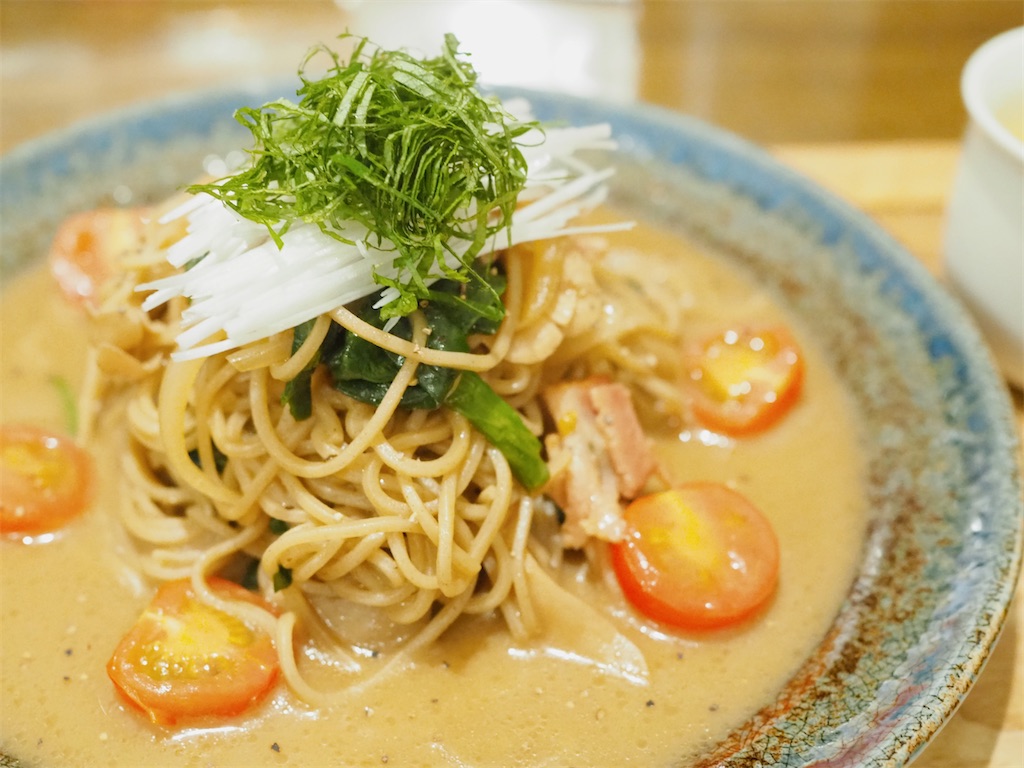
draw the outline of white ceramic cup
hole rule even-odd
[[[949,284],[975,317],[1009,383],[1024,388],[1024,135],[1024,31],[1021,26],[990,39],[970,57],[962,73],[961,92],[969,118],[948,210],[945,240],[945,270]]]

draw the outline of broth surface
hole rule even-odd
[[[735,441],[693,428],[658,437],[656,449],[678,481],[709,480],[730,484],[757,504],[774,525],[783,555],[779,590],[767,611],[739,629],[703,634],[669,634],[642,619],[622,602],[615,587],[581,581],[570,566],[559,577],[594,608],[593,615],[567,618],[549,603],[543,610],[552,631],[526,648],[513,646],[499,619],[463,619],[416,663],[340,693],[337,703],[316,711],[279,686],[268,700],[243,718],[174,729],[155,728],[118,698],[104,670],[111,651],[150,599],[153,588],[133,570],[131,546],[116,520],[112,478],[117,472],[115,413],[105,414],[104,438],[93,450],[101,488],[91,511],[51,539],[0,541],[0,718],[3,724],[1,752],[38,766],[326,766],[351,765],[570,766],[674,765],[707,750],[771,699],[824,636],[848,589],[861,555],[866,519],[857,425],[844,389],[807,333],[734,268],[663,232],[643,227],[617,237],[611,258],[636,260],[637,270],[677,292],[694,334],[726,324],[788,323],[806,353],[806,378],[800,402],[779,426],[760,436]],[[66,429],[58,380],[77,390],[85,364],[84,318],[60,299],[46,270],[39,268],[9,281],[0,308],[3,371],[0,419]],[[649,673],[638,681],[630,650],[640,650]],[[336,676],[315,671],[317,664],[305,661],[313,682],[327,683]]]

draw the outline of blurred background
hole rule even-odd
[[[0,148],[4,149],[86,115],[174,91],[262,75],[291,74],[312,42],[329,42],[344,30],[369,35],[384,45],[410,45],[433,55],[444,31],[456,32],[484,79],[494,83],[513,83],[617,100],[639,99],[687,112],[763,143],[958,137],[966,123],[958,92],[959,73],[969,53],[993,34],[1024,23],[1024,4],[1019,0],[519,0],[42,0],[0,0]]]

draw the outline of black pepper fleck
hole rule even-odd
[[[72,648],[68,648],[64,650],[64,655],[69,657],[73,654],[73,650]]]
[[[278,743],[274,742],[270,747],[272,751],[279,753],[281,749]]]
[[[645,705],[648,707],[653,707],[655,703],[652,699],[650,699],[646,701]]]

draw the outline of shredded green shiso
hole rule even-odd
[[[300,68],[299,103],[281,99],[257,108],[241,108],[235,118],[253,133],[252,165],[215,183],[191,186],[191,192],[203,192],[219,200],[245,218],[265,225],[277,244],[294,221],[312,223],[342,242],[352,243],[346,232],[354,222],[364,226],[375,246],[390,242],[398,251],[396,276],[373,275],[378,284],[396,289],[399,297],[381,308],[382,318],[406,316],[433,295],[425,278],[439,271],[451,279],[485,285],[473,263],[488,239],[507,228],[527,176],[527,162],[515,141],[538,124],[517,121],[504,110],[499,100],[481,93],[473,67],[459,56],[457,39],[448,33],[439,57],[420,60],[401,50],[385,50],[347,34],[356,43],[347,61],[325,45],[312,49]],[[332,64],[325,77],[306,78],[307,66],[319,55],[327,55]],[[495,296],[487,305],[491,319],[500,319],[503,307]],[[467,249],[452,250],[452,243],[470,240]]]

